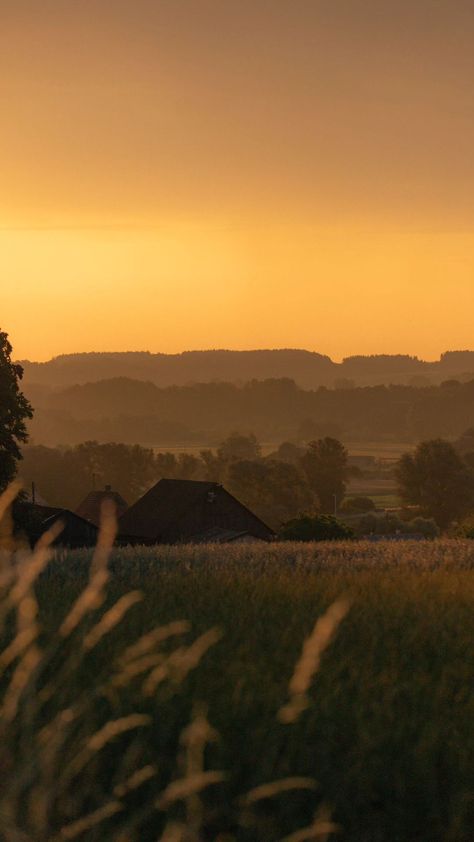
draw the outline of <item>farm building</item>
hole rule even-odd
[[[60,521],[63,528],[54,542],[54,546],[62,546],[70,548],[91,547],[97,543],[98,530],[96,526],[73,512],[65,509],[28,503],[19,506],[22,530],[31,545],[35,544],[45,533]]]
[[[76,509],[76,514],[88,521],[96,526],[100,525],[101,512],[102,506],[105,501],[110,501],[114,504],[117,518],[120,518],[128,508],[128,504],[118,492],[112,490],[111,485],[106,485],[104,490],[92,491],[88,494]]]
[[[145,544],[207,543],[240,542],[258,539],[268,541],[275,537],[269,527],[218,483],[186,480],[162,479],[122,515],[119,522],[119,539],[120,543]]]

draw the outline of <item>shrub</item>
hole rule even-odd
[[[354,497],[344,500],[340,508],[341,513],[342,512],[353,514],[375,511],[376,507],[375,502],[369,497],[362,496],[358,497]]]
[[[279,537],[284,540],[297,541],[316,541],[339,540],[350,539],[354,537],[353,531],[345,524],[330,515],[318,515],[314,516],[306,515],[301,515],[284,524],[281,528]]]
[[[440,530],[433,518],[426,518],[418,516],[407,522],[405,527],[407,532],[418,533],[422,534],[426,538],[437,538],[440,534]]]

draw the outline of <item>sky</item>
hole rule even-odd
[[[0,0],[0,327],[9,332],[17,358],[44,359],[62,353],[96,350],[145,350],[170,352],[203,348],[303,347],[341,358],[352,353],[412,353],[431,360],[447,349],[474,348],[474,97],[474,4],[467,0],[226,0]]]

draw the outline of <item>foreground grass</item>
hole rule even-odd
[[[85,615],[80,625],[63,639],[57,631],[88,581],[88,553],[67,553],[53,561],[37,582],[41,665],[26,666],[27,679],[13,716],[3,717],[0,798],[6,841],[78,838],[89,840],[236,840],[243,842],[331,838],[328,811],[339,828],[338,838],[378,842],[471,841],[474,822],[474,543],[439,541],[401,544],[348,544],[128,549],[114,551],[105,604]],[[303,644],[318,617],[343,596],[351,606],[326,651],[308,692],[309,703],[294,721],[287,724],[278,713],[288,700],[289,684]],[[124,650],[149,630],[178,620],[190,622],[151,653],[155,658],[139,675],[119,684]],[[84,641],[100,616],[125,595],[139,589],[143,595],[109,633],[84,650]],[[242,796],[260,785],[295,777],[306,779],[295,788],[263,798]],[[128,722],[130,729],[103,737],[103,723],[125,721],[132,714],[142,719]],[[9,693],[18,668],[13,661],[7,668],[4,683]],[[166,788],[175,780],[187,781],[182,795],[175,797]],[[147,680],[153,671],[164,666],[162,678],[151,690]],[[220,630],[220,639],[205,636],[211,628]],[[205,771],[212,776],[195,781]]]

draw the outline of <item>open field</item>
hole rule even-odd
[[[355,479],[350,479],[347,484],[346,497],[367,496],[373,500],[377,507],[381,509],[399,507],[401,504],[401,500],[397,492],[397,487],[394,479],[368,478],[359,478]]]
[[[391,461],[396,461],[404,452],[410,452],[414,449],[415,445],[411,443],[401,442],[367,441],[343,441],[350,454],[356,456],[372,456],[376,458]],[[206,442],[199,444],[190,444],[176,445],[175,443],[167,444],[161,444],[145,442],[140,442],[143,446],[150,447],[157,452],[164,451],[175,453],[177,455],[184,452],[198,456],[201,450],[210,448],[215,451],[217,448]],[[281,443],[280,439],[272,442],[261,442],[262,454],[266,456],[275,451]]]
[[[412,443],[403,442],[369,441],[345,441],[344,443],[351,455],[358,456],[372,456],[378,459],[390,461],[396,461],[404,453],[413,451],[416,446]]]
[[[36,582],[41,637],[32,644],[36,627],[34,600],[27,588],[43,563],[22,565],[19,582],[4,583],[8,596],[4,656],[1,766],[9,772],[0,779],[0,809],[6,840],[159,840],[270,842],[333,838],[362,842],[469,842],[474,824],[474,693],[474,542],[443,541],[375,544],[350,543],[117,549],[113,553],[107,585],[103,558],[95,557],[95,580],[73,612],[70,608],[88,583],[90,553],[78,551],[59,554]],[[136,640],[158,626],[163,630],[131,651]],[[323,614],[327,618],[316,629],[301,661],[302,646]],[[290,778],[296,779],[261,791],[255,787]],[[329,833],[328,815],[340,827],[337,837]],[[102,586],[108,591],[105,604],[99,605]],[[181,619],[190,625],[168,625]]]

